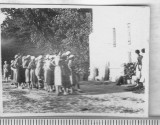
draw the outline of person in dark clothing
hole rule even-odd
[[[8,82],[9,72],[9,64],[7,64],[7,61],[4,61],[3,70],[5,82]]]

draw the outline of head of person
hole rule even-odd
[[[27,56],[22,56],[22,60],[23,59]]]
[[[61,56],[62,54],[62,52],[60,50],[57,55],[57,56]]]
[[[66,60],[67,58],[66,52],[65,54],[64,52],[61,56],[62,61],[63,60]]]
[[[54,61],[56,65],[59,65],[59,63],[61,59],[62,58],[58,55],[57,54],[54,58]]]
[[[7,61],[4,61],[4,64],[7,64]]]
[[[18,55],[15,55],[14,58],[17,59],[18,57]]]
[[[27,55],[26,58],[29,59],[32,57],[29,55]]]
[[[50,56],[48,53],[45,57],[45,59],[49,59],[49,55]]]
[[[53,60],[55,57],[55,55],[50,55],[49,58],[51,60]]]
[[[140,53],[140,51],[139,50],[135,50],[135,53],[139,55]]]
[[[14,63],[14,60],[11,60],[11,64]]]
[[[44,57],[41,55],[40,55],[36,58],[39,60],[40,60]]]
[[[34,61],[35,60],[35,56],[31,56],[31,60]]]
[[[70,56],[71,54],[70,50],[69,52],[68,50],[65,54],[66,56]]]
[[[140,51],[143,53],[145,53],[145,48],[144,48]]]
[[[75,56],[74,55],[70,55],[69,58],[69,60],[74,60]]]

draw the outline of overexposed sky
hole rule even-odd
[[[150,22],[150,11],[149,7],[138,7],[132,6],[134,7],[124,6],[109,6],[107,7],[97,7],[93,8],[93,33],[90,38],[91,59],[94,65],[98,66],[102,66],[104,61],[109,61],[113,62],[110,64],[114,67],[118,67],[117,66],[128,62],[128,52],[131,51],[132,53],[132,61],[136,61],[136,54],[133,52],[137,49],[139,49],[146,48],[148,51],[149,41],[149,34],[150,28],[149,30]],[[117,44],[115,48],[113,48],[113,28],[116,28],[116,44]],[[131,45],[128,45],[128,29],[127,24],[130,23],[131,41]]]

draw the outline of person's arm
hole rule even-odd
[[[31,69],[32,65],[32,62],[29,62],[28,67],[26,68]]]
[[[55,66],[55,63],[53,59],[51,62],[51,65]]]
[[[5,75],[4,74],[5,70],[4,72],[5,68],[5,65],[3,65],[3,73],[1,74]]]
[[[68,67],[71,71],[73,69],[71,68],[72,66],[72,62],[70,61],[68,61]]]
[[[33,67],[35,70],[36,66],[36,62],[35,61]]]

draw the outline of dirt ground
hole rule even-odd
[[[144,93],[138,94],[140,93],[136,93],[125,91],[125,87],[120,86],[116,86],[115,83],[107,83],[93,82],[83,81],[85,82],[80,82],[80,86],[82,90],[82,92],[64,96],[65,95],[58,96],[53,92],[49,93],[43,90],[31,89],[33,90],[25,89],[19,89],[9,83],[3,83],[3,108],[4,113],[106,113],[110,114],[111,113],[132,114],[143,114],[144,112],[144,106],[146,102],[145,103]]]

